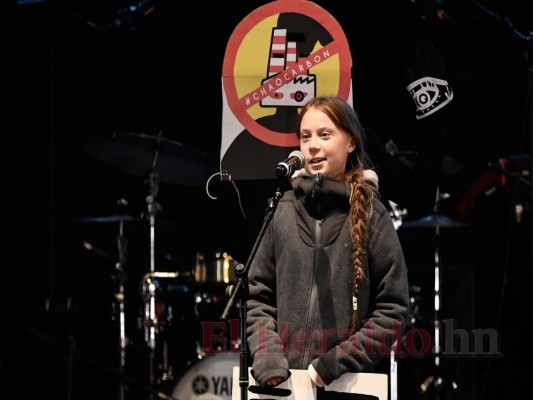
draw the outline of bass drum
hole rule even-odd
[[[213,354],[205,357],[191,367],[178,382],[172,393],[173,398],[186,400],[231,400],[232,396],[232,384],[233,368],[239,365],[239,352],[226,352]]]

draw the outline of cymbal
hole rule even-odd
[[[101,216],[82,218],[76,219],[72,222],[89,223],[103,223],[126,222],[133,222],[146,221],[146,219],[135,217],[125,214],[114,214],[116,215]]]
[[[83,147],[94,157],[107,164],[134,175],[148,178],[153,170],[158,173],[159,182],[184,185],[201,186],[205,184],[209,178],[216,170],[216,164],[207,153],[197,149],[189,147],[177,141],[171,140],[160,135],[151,135],[142,133],[113,131],[112,133],[96,134],[83,140]]]
[[[123,222],[129,225],[133,224],[136,225],[149,225],[149,221],[147,217],[135,217],[128,214],[115,214],[111,215],[105,215],[101,216],[87,217],[69,220],[74,223],[91,224],[97,224],[114,223],[118,223]],[[171,221],[165,220],[158,218],[155,220],[155,224],[160,227],[170,227],[175,224]]]
[[[418,220],[413,221],[409,221],[402,223],[401,227],[406,228],[434,228],[438,227],[441,228],[455,228],[464,227],[468,226],[468,224],[455,220],[444,215],[437,214],[433,214],[424,217]]]

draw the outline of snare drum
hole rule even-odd
[[[198,400],[231,400],[232,396],[232,382],[233,368],[239,365],[239,352],[228,352],[210,355],[205,357],[195,364],[184,374],[175,387],[171,396],[177,399]]]

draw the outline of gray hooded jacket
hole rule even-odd
[[[247,321],[248,344],[253,361],[252,368],[255,380],[262,385],[275,376],[289,378],[289,369],[307,369],[311,362],[324,383],[328,384],[347,372],[371,372],[378,361],[390,353],[390,349],[405,327],[409,309],[409,297],[406,265],[400,243],[388,210],[378,199],[374,200],[365,259],[365,279],[361,282],[357,304],[359,325],[354,334],[350,329],[354,304],[353,291],[354,269],[352,259],[352,245],[348,215],[350,187],[344,182],[319,177],[301,176],[292,181],[293,189],[284,193],[260,243],[249,271],[249,293]]]

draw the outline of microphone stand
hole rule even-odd
[[[274,196],[269,200],[262,226],[245,265],[240,264],[236,266],[236,286],[231,290],[231,295],[228,301],[221,317],[221,321],[227,321],[228,317],[237,297],[239,301],[238,306],[239,333],[240,339],[239,376],[240,396],[241,400],[247,400],[247,395],[249,383],[248,372],[248,350],[246,336],[246,322],[247,310],[246,301],[249,295],[248,286],[248,272],[257,250],[260,243],[277,207],[278,202],[282,198],[283,194],[281,190],[282,186],[282,182],[280,178]]]

